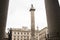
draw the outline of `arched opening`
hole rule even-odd
[[[45,27],[47,27],[46,14],[45,9],[45,5],[44,0],[40,1],[42,0],[25,0],[27,1],[23,0],[10,0],[9,7],[8,15],[7,22],[6,26],[7,25],[6,27],[9,28],[22,28],[20,27],[25,26],[29,28],[30,28],[31,24],[30,11],[29,10],[31,6],[32,3],[34,7],[36,9],[35,14],[35,26],[37,30],[37,26],[38,26],[40,30],[44,28]],[[22,4],[22,5],[21,6],[21,4]],[[22,18],[22,19],[21,20],[21,18]],[[6,30],[7,30],[7,29],[6,28]]]

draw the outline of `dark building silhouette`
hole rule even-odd
[[[58,0],[45,0],[45,4],[47,17],[48,27],[49,36],[49,40],[60,40],[60,9],[59,5]]]
[[[5,31],[6,23],[7,15],[8,5],[8,1],[10,0],[0,0],[0,40],[4,40],[5,36]]]

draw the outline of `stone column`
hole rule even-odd
[[[45,0],[46,13],[47,17],[48,26],[49,38],[51,40],[60,40],[60,15],[59,10],[60,12],[59,7],[59,5],[58,0]]]
[[[6,21],[7,15],[8,5],[8,1],[10,0],[0,0],[0,40],[3,40],[5,32]]]
[[[34,12],[35,10],[32,4],[31,6],[31,10],[30,8],[31,16],[31,40],[35,40],[35,22],[34,19],[35,21],[34,16]]]

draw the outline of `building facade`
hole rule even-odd
[[[9,33],[9,40],[31,40],[31,30],[24,27],[20,29],[18,28],[10,28]],[[43,28],[43,29],[39,31],[40,30],[35,30],[35,40],[46,40],[47,28]]]
[[[40,29],[39,36],[39,40],[47,40],[48,38],[48,30],[46,26],[45,29],[44,27],[41,31]]]

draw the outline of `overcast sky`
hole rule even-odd
[[[36,9],[35,12],[35,27],[37,27],[38,25],[39,29],[45,28],[43,27],[47,27],[47,22],[46,18],[45,5],[44,0],[9,0],[9,4],[8,13],[6,27],[6,31],[8,27],[9,28],[22,28],[24,26],[30,28],[31,26],[31,15],[29,9],[30,11],[31,5],[32,3],[35,9]]]

